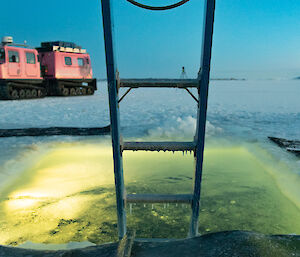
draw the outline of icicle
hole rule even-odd
[[[132,203],[130,203],[129,205],[130,209],[129,207],[130,216],[132,213]]]
[[[154,208],[154,204],[152,204],[152,206],[151,207],[153,211]]]

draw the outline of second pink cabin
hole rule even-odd
[[[59,79],[92,79],[93,75],[91,67],[89,55],[87,54],[81,54],[79,55],[75,53],[63,52],[53,51],[51,52],[40,52],[41,64],[42,71],[43,77]]]
[[[96,87],[96,81],[93,77],[90,56],[86,52],[86,50],[72,43],[57,41],[59,42],[48,42],[42,43],[40,48],[36,48],[38,49],[41,65],[41,72],[43,77],[47,80],[50,94],[60,94],[64,95],[93,94]],[[82,86],[85,82],[88,86],[83,88]]]

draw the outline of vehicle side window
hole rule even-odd
[[[9,58],[9,62],[12,63],[19,63],[19,52],[15,51],[8,51]]]
[[[27,64],[35,64],[36,62],[36,58],[34,53],[30,52],[26,52],[26,56]]]
[[[73,65],[72,64],[72,58],[70,57],[65,57],[65,64],[69,66]]]
[[[5,51],[2,47],[2,49],[0,49],[0,60],[1,62],[5,62]]]
[[[85,59],[81,58],[76,59],[78,60],[78,66],[84,66],[84,60]]]

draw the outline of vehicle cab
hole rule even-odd
[[[39,60],[38,59],[38,54],[37,50],[27,47],[26,45],[14,44],[11,37],[4,37],[2,40],[2,44],[0,44],[0,79],[9,80],[16,80],[14,79],[21,80],[42,80],[41,76]]]
[[[90,57],[86,50],[78,46],[73,43],[60,41],[56,42],[44,42],[38,50],[41,62],[42,73],[45,78],[54,79],[60,79],[83,80],[91,80],[93,77],[93,75]]]

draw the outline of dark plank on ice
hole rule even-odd
[[[89,136],[102,135],[110,133],[110,125],[105,127],[84,128],[72,127],[59,127],[39,128],[35,128],[13,129],[0,129],[0,137],[14,137],[35,136],[58,136],[62,135],[69,136]]]
[[[285,149],[290,152],[291,152],[300,157],[300,140],[289,140],[281,138],[273,137],[268,137],[271,141],[275,143],[279,146]]]

